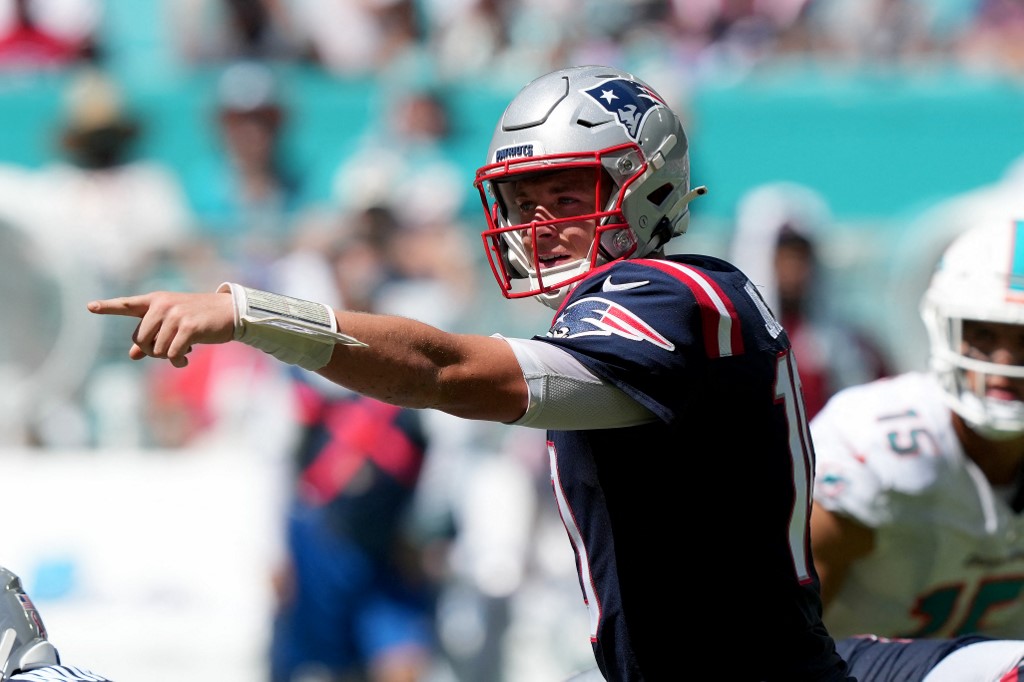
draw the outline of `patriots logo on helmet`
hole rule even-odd
[[[615,335],[634,341],[649,342],[665,350],[671,351],[675,348],[674,344],[659,333],[652,327],[625,307],[601,297],[588,297],[571,304],[565,308],[546,335],[555,338],[573,338],[585,336],[608,336]]]
[[[655,108],[667,106],[663,99],[648,87],[635,81],[623,79],[612,79],[592,88],[581,91],[603,107],[607,111],[615,116],[616,120],[633,140],[638,140],[643,121]]]

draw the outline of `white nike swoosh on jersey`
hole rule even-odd
[[[649,280],[616,284],[611,281],[611,275],[605,279],[605,280],[602,286],[602,291],[607,292],[628,290],[640,287],[648,284]]]

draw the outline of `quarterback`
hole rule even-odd
[[[681,665],[721,668],[720,647],[724,633],[758,633],[742,641],[744,656],[727,675],[732,681],[844,681],[847,670],[821,620],[820,594],[808,541],[811,479],[814,466],[798,373],[787,335],[746,276],[727,261],[702,255],[665,255],[665,244],[688,229],[690,202],[706,190],[690,187],[688,141],[677,115],[649,85],[620,69],[587,65],[555,71],[528,83],[511,101],[496,127],[485,163],[475,175],[488,223],[481,234],[491,268],[504,297],[535,297],[557,312],[549,328],[531,339],[449,333],[408,319],[342,310],[228,283],[217,293],[155,293],[91,302],[91,312],[139,317],[129,357],[157,357],[184,366],[192,344],[242,341],[363,394],[391,403],[546,430],[553,492],[576,557],[580,586],[590,617],[590,639],[601,675],[615,682],[681,679]],[[732,517],[707,510],[707,492],[713,487],[748,507],[740,543]],[[680,631],[688,623],[700,624],[686,636],[687,656],[680,657]]]

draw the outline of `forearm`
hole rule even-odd
[[[528,386],[514,352],[504,339],[479,335],[452,334],[408,318],[346,311],[333,311],[320,304],[225,284],[215,294],[190,294],[163,292],[91,302],[87,305],[93,313],[140,317],[129,356],[137,360],[147,356],[168,359],[177,367],[186,367],[193,344],[227,342],[233,339],[259,349],[283,361],[316,371],[327,379],[362,394],[404,407],[437,409],[464,418],[512,423],[525,413],[529,401]]]
[[[325,378],[365,395],[387,402],[413,408],[433,408],[464,418],[509,422],[522,415],[528,403],[527,387],[517,360],[507,342],[499,338],[479,335],[452,334],[414,320],[400,317],[335,310],[340,331],[362,341],[366,347],[336,345],[330,362],[317,372]]]

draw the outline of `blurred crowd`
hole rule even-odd
[[[408,78],[409,73],[428,74],[442,82],[463,78],[510,78],[519,85],[525,77],[568,63],[618,63],[649,74],[669,69],[684,80],[731,74],[768,62],[796,58],[889,66],[919,63],[923,60],[952,60],[973,70],[1020,74],[1023,9],[1015,0],[697,0],[546,0],[373,0],[318,2],[311,0],[194,0],[141,3],[146,10],[110,0],[5,0],[0,6],[0,64],[6,69],[61,68],[75,62],[108,60],[148,30],[124,18],[158,19],[162,28],[154,42],[171,53],[171,60],[187,67],[245,59],[303,62],[321,68],[340,78]]]
[[[36,273],[31,296],[4,304],[25,315],[71,288],[83,299],[147,287],[210,289],[226,278],[261,287],[281,267],[317,279],[320,292],[340,284],[372,289],[388,278],[387,306],[401,313],[429,310],[448,326],[483,331],[493,317],[476,239],[479,205],[465,167],[452,152],[459,143],[445,86],[456,81],[521,84],[534,75],[568,63],[613,63],[642,73],[678,104],[700,79],[735,78],[763,65],[801,60],[818,64],[897,67],[954,62],[964,69],[1013,77],[1019,66],[1024,4],[1007,0],[769,0],[605,1],[373,0],[316,3],[300,0],[195,0],[135,5],[138,15],[161,18],[163,46],[180,69],[211,69],[217,74],[208,129],[215,152],[181,170],[138,152],[150,132],[119,82],[118,57],[126,51],[125,5],[97,0],[5,0],[0,3],[0,73],[10,78],[66,74],[59,127],[50,133],[53,157],[36,169],[0,160],[0,222],[48,254],[53,272]],[[183,386],[156,368],[129,368],[101,334],[72,310],[61,311],[72,318],[78,357],[95,357],[90,367],[66,359],[67,349],[55,342],[48,349],[33,341],[42,331],[56,339],[61,335],[31,326],[8,344],[0,369],[17,388],[6,400],[9,441],[49,446],[181,446],[200,436],[237,407],[209,377],[189,372],[199,386]],[[340,81],[374,80],[382,85],[383,107],[333,161],[326,198],[312,189],[314,171],[290,156],[284,144],[296,110],[278,69],[283,63],[321,71]],[[361,229],[373,231],[386,256],[386,271],[367,261],[311,269],[294,263],[313,253],[322,259],[358,259],[337,245]],[[521,307],[523,330],[540,319]],[[437,296],[424,283],[446,288]]]
[[[52,158],[34,168],[0,157],[0,312],[8,322],[0,350],[0,444],[45,448],[198,448],[216,442],[290,458],[301,435],[294,377],[265,356],[243,345],[198,348],[185,371],[157,362],[130,363],[119,321],[90,319],[83,305],[90,299],[152,289],[213,290],[224,279],[346,307],[407,315],[456,331],[530,335],[547,328],[547,313],[530,303],[500,302],[479,246],[480,204],[464,165],[453,158],[454,125],[445,86],[459,81],[520,86],[535,75],[569,64],[609,63],[641,73],[679,106],[699,82],[734,79],[766,66],[809,61],[849,68],[897,68],[949,64],[983,75],[1013,78],[1024,72],[1024,1],[990,0],[169,0],[141,3],[94,0],[0,0],[0,83],[67,76],[59,103],[60,125],[51,135]],[[548,538],[561,548],[563,531],[549,502],[542,437],[429,416],[424,426],[430,438],[416,504],[420,522],[457,528],[446,569],[430,573],[448,588],[439,600],[439,638],[461,679],[499,679],[489,666],[518,664],[493,655],[492,630],[560,653],[562,670],[589,662],[588,643],[566,644],[559,618],[576,607],[572,557],[542,549]],[[827,277],[818,259],[832,219],[822,199],[804,188],[772,187],[753,193],[737,209],[735,228],[748,252],[734,254],[737,264],[774,283],[794,334],[815,410],[838,388],[889,373],[894,366],[870,335],[822,316],[830,306],[808,295]],[[181,172],[138,151],[150,131],[119,80],[125,61],[157,46],[178,71],[214,69],[216,76],[208,130],[217,151]],[[279,73],[282,63],[319,71],[339,81],[381,83],[386,107],[359,131],[358,143],[334,160],[327,200],[310,190],[310,173],[283,146],[296,108]],[[779,206],[780,197],[806,198],[817,210],[812,219]],[[137,37],[158,30],[125,20],[130,11],[159,20],[160,37],[147,43]],[[863,349],[844,364],[829,363],[829,348]],[[743,262],[756,243],[771,262]],[[550,670],[520,671],[543,678]],[[496,499],[507,510],[495,518]],[[509,518],[531,520],[511,528]]]

